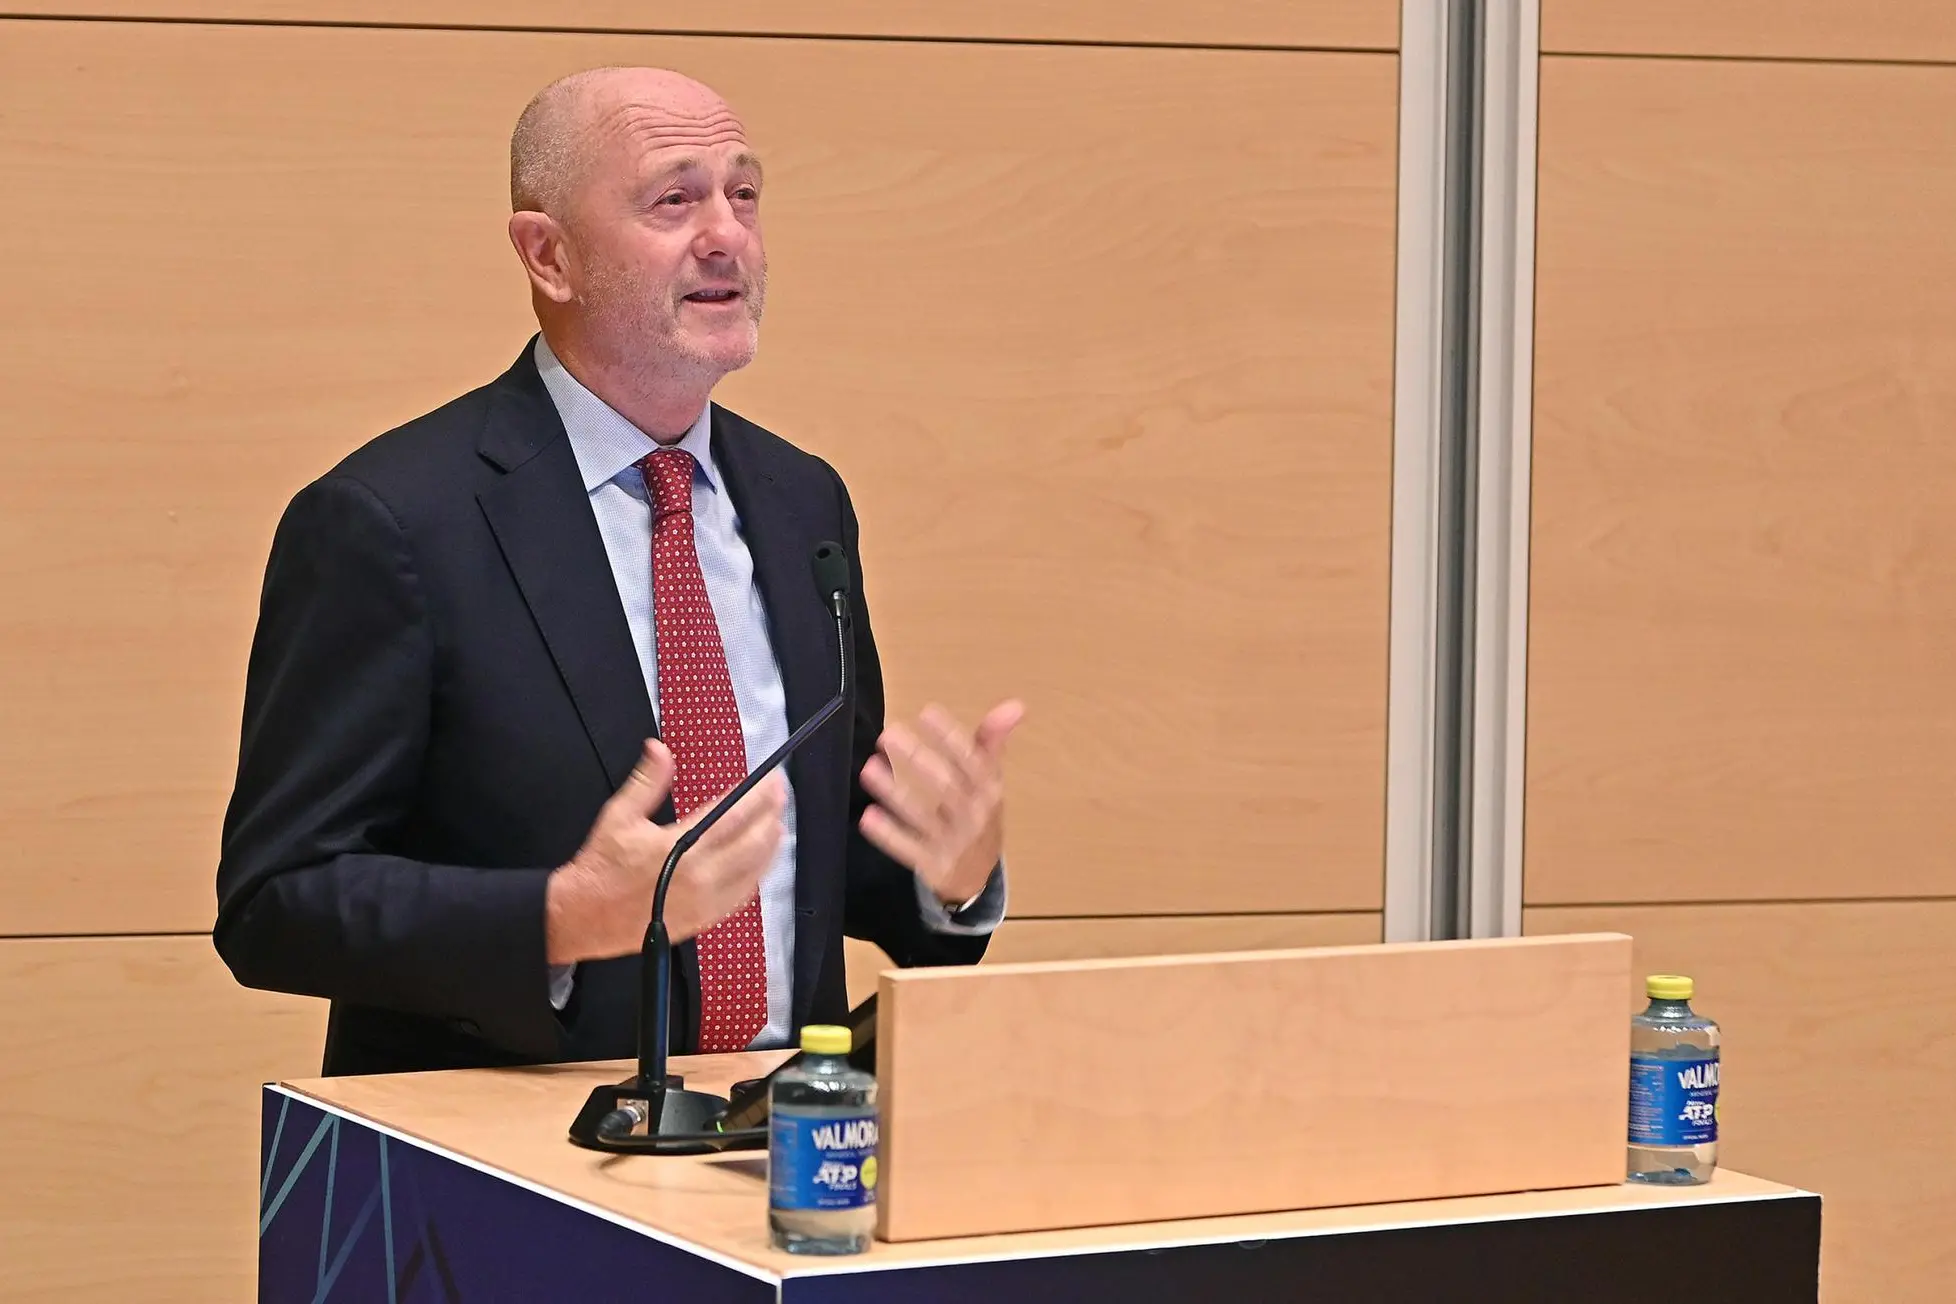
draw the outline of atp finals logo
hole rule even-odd
[[[1676,1074],[1679,1089],[1686,1093],[1686,1102],[1679,1113],[1681,1121],[1700,1126],[1712,1123],[1716,1117],[1716,1106],[1709,1097],[1714,1096],[1719,1085],[1719,1063],[1715,1061],[1703,1061],[1678,1070]]]
[[[871,1191],[877,1182],[877,1164],[874,1152],[880,1138],[877,1120],[873,1118],[856,1118],[826,1123],[809,1129],[809,1138],[814,1150],[822,1159],[810,1180],[815,1186],[834,1192]]]

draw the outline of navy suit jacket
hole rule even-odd
[[[545,878],[576,853],[600,807],[624,781],[657,724],[601,538],[566,434],[528,348],[501,378],[369,443],[292,499],[272,544],[247,676],[238,776],[224,823],[213,942],[242,984],[331,1000],[323,1071],[340,1074],[625,1057],[635,1053],[638,957],[580,964],[572,1002],[560,1013],[549,1005],[544,930]],[[838,678],[832,620],[809,572],[812,548],[826,538],[844,544],[856,583],[852,703],[790,761],[798,817],[793,1023],[836,1021],[846,1012],[843,934],[874,940],[900,965],[975,963],[986,939],[937,933],[923,922],[910,873],[864,841],[855,823],[867,803],[858,778],[883,726],[882,680],[862,590],[856,519],[844,484],[828,464],[716,405],[712,445],[752,554],[793,726],[833,695]],[[676,954],[673,1035],[676,1053],[696,1045],[698,973],[690,943]]]

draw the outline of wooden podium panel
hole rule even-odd
[[[880,976],[878,1063],[883,1127],[879,1236],[896,1241],[1619,1183],[1624,1165],[1631,941],[1621,934],[1589,935],[892,971]]]

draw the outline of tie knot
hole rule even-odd
[[[657,450],[639,462],[656,518],[681,513],[690,514],[692,506],[691,489],[695,460],[689,452],[675,448]]]

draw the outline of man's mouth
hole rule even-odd
[[[688,301],[697,303],[716,304],[728,303],[741,297],[739,290],[731,288],[718,288],[697,290],[683,297]]]

